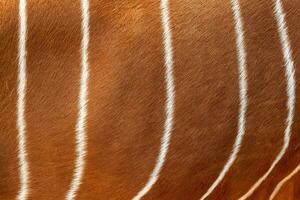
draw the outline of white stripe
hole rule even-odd
[[[87,146],[86,123],[87,113],[88,91],[88,81],[89,73],[88,54],[89,32],[89,0],[81,0],[81,4],[82,20],[81,24],[82,28],[81,54],[81,70],[80,89],[78,107],[79,111],[78,116],[76,127],[76,154],[77,156],[75,162],[75,170],[73,175],[73,179],[69,190],[66,196],[66,200],[73,200],[75,197],[78,190],[80,186],[84,171],[85,167],[85,158],[87,151]]]
[[[166,117],[164,128],[163,136],[161,140],[161,145],[159,155],[157,159],[155,167],[151,174],[149,179],[145,186],[138,193],[132,200],[140,200],[152,187],[156,182],[159,176],[161,170],[165,161],[168,150],[169,145],[173,126],[174,108],[175,98],[174,84],[173,75],[173,58],[172,39],[170,27],[169,16],[168,0],[161,0],[160,2],[161,16],[163,31],[164,54],[165,64],[165,71],[166,93],[166,103],[165,107]]]
[[[269,199],[269,200],[273,200],[277,194],[278,194],[283,185],[287,182],[296,174],[300,171],[300,165],[298,165],[297,168],[294,169],[291,173],[278,183],[271,195]]]
[[[19,162],[20,184],[20,189],[18,194],[16,198],[18,200],[26,200],[28,196],[29,190],[29,174],[30,176],[27,158],[26,147],[26,128],[25,113],[25,109],[26,99],[25,101],[26,93],[26,45],[27,23],[26,0],[19,0],[19,35],[18,52],[19,56],[18,63],[18,74],[17,107],[17,119],[18,141],[18,156]]]
[[[238,125],[238,131],[236,139],[234,144],[232,153],[229,158],[218,177],[208,190],[200,199],[203,200],[207,198],[220,183],[222,181],[236,159],[237,155],[240,150],[240,148],[245,131],[245,124],[246,122],[245,117],[247,109],[247,83],[246,60],[246,54],[244,42],[243,24],[238,0],[231,0],[231,4],[235,23],[236,41],[237,52],[238,56],[239,70],[239,85],[240,89],[239,91],[240,105]]]
[[[285,24],[285,15],[280,0],[275,0],[275,6],[274,10],[275,14],[275,17],[277,21],[278,30],[282,47],[283,54],[285,63],[285,67],[287,82],[287,98],[288,96],[287,105],[287,109],[288,113],[286,121],[286,127],[284,135],[284,142],[283,146],[281,150],[266,173],[253,185],[247,193],[242,196],[239,200],[244,200],[251,196],[252,194],[260,185],[267,177],[272,171],[277,164],[281,159],[285,153],[289,145],[294,114],[295,102],[295,95],[296,91],[295,89],[296,85],[295,80],[295,74],[291,48],[289,42],[286,25]]]

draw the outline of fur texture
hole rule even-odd
[[[96,199],[119,200],[133,199],[145,185],[156,164],[160,151],[166,117],[165,47],[160,0],[115,0],[89,0],[89,44],[87,49],[89,68],[87,114],[85,119],[86,151],[84,170],[73,200],[92,200]],[[232,153],[232,147],[237,136],[240,105],[239,68],[235,23],[231,1],[183,0],[171,0],[168,5],[170,23],[169,28],[172,35],[174,91],[176,95],[171,138],[163,165],[155,183],[141,199],[146,200],[199,200],[215,181]],[[42,200],[65,199],[74,175],[78,153],[75,128],[78,118],[79,92],[81,87],[82,47],[82,13],[80,1],[63,0],[59,1],[39,0],[27,0],[26,71],[26,81],[24,116],[26,127],[26,148],[29,176],[27,200]],[[274,9],[274,1],[238,0],[243,24],[245,50],[247,54],[247,111],[245,115],[245,131],[242,143],[234,161],[221,181],[208,196],[206,200],[235,200],[247,192],[256,181],[266,173],[282,149],[286,127],[288,97],[286,92],[287,84],[285,62]],[[15,199],[21,190],[17,119],[19,60],[19,0],[0,1],[0,195],[1,200]],[[296,200],[300,198],[300,172],[288,177],[300,163],[300,34],[300,5],[298,0],[281,0],[285,20],[295,71],[295,107],[289,145],[285,153],[265,179],[248,199],[253,200],[264,200],[269,198],[279,182],[285,182],[273,200]]]

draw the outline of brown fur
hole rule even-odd
[[[165,92],[163,47],[159,0],[129,1],[90,0],[90,40],[89,53],[90,73],[87,129],[88,147],[84,176],[76,199],[90,200],[97,199],[121,200],[130,199],[145,185],[155,164],[163,131]],[[198,200],[216,178],[230,155],[237,131],[239,101],[238,68],[233,17],[229,1],[185,0],[171,0],[170,12],[174,51],[174,74],[176,94],[174,126],[169,152],[158,182],[143,199],[148,200]],[[79,88],[80,68],[81,15],[79,1],[63,0],[59,1],[39,0],[28,0],[28,21],[27,62],[28,88],[26,96],[27,147],[30,172],[30,200],[37,199],[45,200],[64,199],[72,178],[75,155],[75,129]],[[244,194],[257,179],[265,173],[281,148],[286,118],[286,83],[282,53],[271,1],[240,0],[245,32],[245,43],[248,56],[247,62],[248,80],[248,110],[246,118],[246,133],[238,158],[222,182],[210,196],[208,200],[234,200]],[[0,176],[0,200],[15,199],[19,186],[17,151],[16,109],[18,22],[18,1],[0,1]],[[296,71],[296,107],[291,143],[287,153],[267,179],[249,199],[258,200],[267,200],[275,186],[300,163],[300,34],[300,5],[298,0],[283,0],[284,7]],[[298,174],[284,186],[276,200],[300,200],[300,175]]]

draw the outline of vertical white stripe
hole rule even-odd
[[[81,8],[82,16],[81,27],[82,31],[81,52],[81,70],[80,87],[78,107],[78,117],[76,127],[76,153],[75,168],[72,181],[70,187],[69,191],[68,191],[66,196],[66,200],[72,200],[75,198],[77,190],[79,189],[84,172],[85,166],[85,158],[87,151],[87,146],[86,123],[87,114],[88,90],[88,81],[89,73],[88,54],[89,32],[89,0],[81,0]]]
[[[220,183],[224,178],[226,174],[236,159],[237,155],[240,150],[240,148],[245,131],[245,125],[246,121],[245,117],[247,109],[247,83],[246,60],[246,54],[244,42],[243,24],[240,10],[239,1],[237,0],[231,0],[231,4],[235,23],[236,41],[237,52],[239,68],[239,91],[240,105],[238,125],[238,131],[236,139],[234,144],[232,153],[229,158],[218,177],[208,190],[200,199],[203,200],[207,198]]]
[[[169,145],[173,126],[174,108],[175,98],[175,89],[173,77],[173,56],[172,39],[170,27],[169,13],[169,9],[168,0],[161,0],[160,2],[161,16],[163,31],[164,56],[165,62],[165,71],[166,93],[166,103],[165,108],[166,116],[163,135],[161,141],[161,145],[159,155],[157,159],[155,167],[151,174],[149,179],[145,186],[138,193],[132,200],[140,200],[152,187],[156,182],[159,176],[161,170],[165,161],[168,150]]]
[[[282,47],[283,55],[285,63],[285,70],[287,82],[287,109],[288,113],[286,121],[286,127],[284,135],[284,142],[283,146],[281,150],[266,173],[253,185],[247,193],[242,196],[239,200],[244,200],[251,196],[253,193],[267,177],[272,171],[277,164],[281,159],[285,153],[289,145],[294,114],[295,105],[295,101],[296,85],[295,76],[294,65],[292,57],[292,52],[289,41],[288,37],[287,28],[285,22],[285,15],[283,10],[282,5],[280,0],[275,0],[275,5],[274,10],[277,23],[280,40]]]
[[[275,197],[279,192],[283,185],[287,182],[295,175],[300,171],[300,163],[292,172],[278,183],[271,195],[269,199],[269,200],[273,200]]]
[[[20,184],[20,189],[16,199],[19,200],[26,200],[28,196],[29,190],[29,170],[27,158],[26,147],[26,128],[25,113],[25,109],[26,99],[25,101],[26,93],[26,45],[27,23],[26,0],[19,0],[19,35],[18,52],[19,56],[18,61],[18,79],[17,102],[17,119],[18,141],[18,156],[19,162]]]

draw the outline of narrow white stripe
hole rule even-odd
[[[79,112],[78,113],[78,117],[76,127],[76,154],[77,156],[75,162],[75,168],[72,181],[70,187],[69,191],[68,191],[66,196],[66,200],[73,200],[75,197],[78,190],[80,186],[84,171],[85,167],[85,158],[87,151],[87,146],[86,123],[87,113],[88,91],[88,82],[89,72],[88,55],[89,33],[89,0],[81,0],[81,5],[82,19],[81,26],[82,30],[81,53],[81,72],[80,87],[78,107]]]
[[[247,82],[246,59],[246,54],[244,42],[243,24],[240,10],[239,1],[237,0],[231,0],[231,5],[234,19],[235,23],[236,41],[237,52],[238,56],[239,70],[239,87],[240,87],[239,91],[240,105],[238,125],[238,131],[236,139],[234,144],[232,153],[229,158],[218,177],[208,190],[200,199],[203,200],[207,198],[220,183],[224,178],[226,174],[236,159],[237,155],[240,150],[240,148],[245,131],[245,125],[246,121],[245,117],[247,109]]]
[[[287,109],[288,113],[286,121],[286,127],[284,135],[284,142],[283,146],[281,150],[266,173],[253,185],[247,193],[242,196],[239,200],[244,200],[251,196],[253,193],[267,177],[272,171],[277,164],[281,159],[285,153],[289,145],[294,114],[295,102],[295,92],[296,94],[295,86],[296,88],[294,65],[292,57],[292,53],[288,37],[287,28],[285,22],[285,15],[280,0],[275,0],[275,5],[274,10],[277,23],[280,40],[282,47],[283,54],[285,63],[285,67],[287,82],[287,98],[288,96],[287,105]]]
[[[279,192],[283,185],[287,182],[295,175],[300,171],[300,163],[291,173],[278,183],[271,195],[269,199],[269,200],[273,200],[275,197]]]
[[[18,52],[19,56],[18,61],[18,74],[17,107],[17,119],[18,141],[18,156],[19,162],[20,184],[20,189],[18,194],[16,198],[18,200],[26,200],[28,196],[29,190],[29,174],[30,176],[27,158],[26,147],[26,123],[25,119],[26,89],[26,47],[27,22],[26,4],[26,0],[19,0],[19,35]]]
[[[159,155],[157,159],[155,167],[151,174],[149,179],[145,186],[138,193],[132,200],[140,200],[152,187],[156,182],[159,176],[161,170],[165,161],[168,150],[169,145],[173,126],[174,108],[175,98],[175,92],[173,76],[173,56],[172,39],[170,27],[169,16],[168,0],[161,0],[160,2],[161,16],[163,31],[164,54],[165,64],[165,71],[166,93],[166,103],[165,107],[166,117],[164,128],[163,136],[161,140],[161,145]]]

